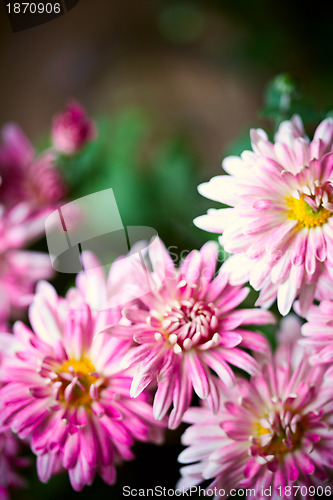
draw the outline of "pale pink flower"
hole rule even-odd
[[[30,210],[25,204],[21,204],[6,212],[0,204],[0,317],[1,331],[5,331],[7,322],[14,312],[17,314],[18,310],[25,309],[32,302],[35,283],[41,279],[52,277],[53,272],[49,255],[39,252],[24,250],[23,247],[42,233],[44,229],[45,211],[39,211],[32,215]]]
[[[86,143],[92,140],[96,137],[96,128],[94,122],[88,117],[84,108],[77,102],[74,101],[67,105],[66,109],[54,117],[52,125],[52,139],[54,147],[57,151],[66,155],[72,155],[76,153],[86,145]]]
[[[32,331],[19,321],[14,324],[14,335],[2,334],[0,339],[5,353],[1,378],[5,385],[0,391],[0,402],[4,407],[0,414],[0,423],[7,425],[21,438],[29,438],[33,452],[37,455],[37,469],[40,480],[45,483],[54,474],[67,470],[74,490],[81,490],[83,486],[91,484],[97,473],[110,485],[115,482],[115,464],[134,458],[131,448],[135,440],[160,442],[162,423],[157,426],[153,416],[149,393],[142,393],[137,401],[132,401],[129,394],[132,375],[121,368],[121,360],[128,350],[129,343],[99,332],[105,322],[109,324],[120,319],[120,314],[113,310],[97,312],[79,298],[88,294],[84,282],[77,293],[72,290],[66,299],[58,297],[53,287],[45,282],[40,282],[33,302],[29,310]],[[97,277],[94,284],[103,291],[103,285]]]
[[[25,480],[20,474],[20,469],[29,465],[29,461],[27,458],[20,456],[22,446],[17,437],[10,431],[2,430],[4,431],[0,431],[0,500],[9,500],[10,496],[9,491],[12,488],[21,488],[25,486]]]
[[[333,118],[326,119],[318,127],[311,142],[305,135],[301,119],[297,115],[291,120],[282,123],[275,137],[275,143],[270,142],[265,132],[260,129],[251,131],[253,151],[244,151],[240,157],[228,157],[223,162],[223,168],[229,175],[218,176],[199,186],[200,193],[207,197],[221,202],[233,208],[210,210],[208,214],[197,218],[195,224],[204,229],[222,234],[220,241],[225,250],[233,254],[224,264],[224,271],[228,273],[232,284],[250,283],[260,294],[257,304],[268,308],[276,298],[280,312],[284,315],[289,311],[295,298],[299,297],[301,310],[305,313],[315,297],[319,300],[333,296],[333,217],[333,158],[332,152],[333,129]]]
[[[36,157],[33,147],[21,129],[16,124],[6,124],[2,130],[2,143],[0,146],[0,174],[1,180],[0,191],[1,203],[8,209],[13,207],[17,204],[24,202],[30,206],[32,210],[37,210],[49,205],[53,205],[61,199],[65,193],[65,186],[62,180],[59,172],[55,165],[55,158],[53,154],[48,152]]]
[[[226,273],[220,273],[214,278],[217,263],[218,247],[216,243],[209,242],[199,251],[192,251],[177,269],[165,247],[161,244],[163,251],[161,259],[155,252],[155,247],[150,246],[149,257],[153,269],[150,273],[144,266],[138,267],[133,279],[133,283],[144,284],[148,281],[153,285],[152,290],[139,298],[132,307],[124,308],[123,315],[133,323],[129,326],[119,324],[109,329],[111,334],[134,341],[138,344],[124,357],[123,366],[132,366],[135,370],[130,396],[137,397],[149,384],[157,382],[158,386],[154,400],[154,417],[162,420],[172,403],[174,405],[169,418],[169,428],[178,427],[184,412],[190,405],[194,389],[199,398],[207,399],[213,409],[218,409],[218,396],[212,371],[219,376],[226,385],[232,386],[234,382],[234,374],[229,364],[236,366],[252,374],[258,370],[258,363],[243,348],[265,353],[269,346],[263,334],[249,330],[245,325],[260,325],[273,322],[273,316],[266,311],[255,309],[236,309],[248,295],[249,289],[228,285]]]
[[[233,391],[220,386],[221,410],[214,416],[206,405],[201,408],[191,408],[185,413],[184,421],[192,424],[185,432],[182,438],[183,444],[189,446],[178,456],[181,463],[197,463],[181,468],[182,478],[178,486],[186,488],[198,484],[207,479],[214,480],[211,486],[228,492],[233,488],[254,488],[256,498],[266,498],[262,491],[271,487],[272,497],[291,498],[313,498],[314,486],[331,484],[333,465],[333,442],[331,429],[333,421],[332,369],[328,371],[310,365],[304,349],[297,342],[300,332],[300,321],[293,316],[283,320],[284,338],[275,355],[263,361],[260,374],[252,377],[250,381],[239,379]],[[294,485],[306,487],[297,496],[294,489],[287,490]]]
[[[308,348],[311,354],[310,359],[311,363],[316,364],[333,363],[333,300],[324,300],[318,305],[312,305],[306,316],[307,322],[302,327],[302,333],[304,338],[299,342]]]

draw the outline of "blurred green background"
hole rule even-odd
[[[330,9],[303,3],[283,0],[277,3],[263,0],[199,0],[195,1],[149,0],[118,2],[111,0],[81,0],[75,8],[62,17],[39,27],[12,34],[2,1],[0,8],[1,93],[0,98],[1,122],[16,121],[40,148],[46,143],[52,115],[60,110],[69,99],[76,97],[98,121],[99,138],[78,156],[61,162],[60,166],[70,188],[69,195],[71,199],[109,187],[113,187],[124,224],[153,226],[168,246],[177,247],[179,254],[201,246],[210,236],[193,226],[192,218],[205,212],[213,203],[200,197],[196,189],[197,184],[221,172],[221,159],[227,154],[238,154],[249,145],[249,127],[262,126],[272,133],[280,121],[295,112],[301,113],[310,133],[316,125],[333,107],[331,22]],[[31,484],[27,490],[14,492],[13,498],[24,500],[70,498],[122,498],[122,486],[145,488],[160,485],[173,488],[178,477],[177,456],[181,449],[179,442],[182,428],[168,434],[164,447],[136,445],[137,459],[120,467],[117,484],[110,489],[99,480],[79,494],[72,491],[66,476],[53,478],[47,486],[38,482],[33,466],[26,474]],[[59,275],[54,281],[59,292],[64,292],[74,277]],[[251,294],[248,305],[254,302]],[[45,241],[38,248],[45,248]]]

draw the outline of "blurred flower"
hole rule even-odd
[[[248,330],[244,325],[258,325],[273,322],[273,316],[268,312],[255,309],[235,309],[248,295],[249,289],[228,285],[226,273],[221,273],[213,280],[217,264],[218,250],[217,244],[210,242],[204,245],[200,251],[192,251],[177,270],[162,242],[163,261],[161,261],[153,245],[150,246],[149,256],[153,269],[151,273],[143,266],[139,267],[133,277],[133,283],[142,284],[149,282],[155,285],[151,291],[140,297],[133,307],[124,308],[123,315],[133,323],[129,326],[119,324],[109,329],[111,334],[132,340],[141,345],[132,348],[122,361],[124,366],[132,366],[136,369],[131,389],[131,396],[136,397],[152,382],[159,382],[154,401],[154,415],[156,419],[162,419],[173,402],[173,407],[169,419],[169,427],[174,428],[178,426],[185,411],[191,403],[193,389],[200,398],[207,399],[209,404],[214,410],[218,408],[219,400],[215,385],[216,377],[212,375],[211,368],[227,386],[232,386],[234,382],[234,375],[228,363],[238,367],[252,374],[257,372],[258,364],[243,348],[264,352],[268,349],[267,341],[263,335]]]
[[[71,155],[77,153],[88,142],[92,140],[96,137],[96,128],[94,122],[88,117],[84,108],[80,104],[74,101],[67,105],[66,109],[54,117],[52,127],[52,139],[55,149],[59,152],[66,155]]]
[[[9,430],[0,432],[0,500],[9,500],[10,497],[9,492],[9,488],[21,488],[25,486],[25,481],[19,474],[18,469],[25,467],[29,465],[29,461],[27,458],[21,457],[19,455],[21,448],[20,442],[14,434]]]
[[[333,462],[332,458],[333,442],[331,430],[333,402],[332,393],[332,371],[310,366],[304,350],[294,339],[300,335],[300,322],[294,317],[287,317],[283,322],[284,338],[274,357],[268,357],[262,364],[261,373],[248,381],[240,379],[234,391],[220,387],[221,403],[219,414],[213,415],[207,407],[189,409],[183,420],[193,425],[186,430],[182,438],[183,445],[190,446],[179,455],[180,463],[198,463],[181,468],[182,477],[179,486],[186,488],[199,483],[206,479],[215,479],[211,487],[223,488],[227,491],[233,488],[255,488],[255,498],[266,498],[263,489],[272,487],[272,493],[282,498],[291,497],[286,488],[293,485],[306,486],[307,494],[301,498],[312,498],[310,487],[323,484],[332,476]]]
[[[17,313],[16,309],[25,309],[31,302],[33,298],[33,292],[36,282],[42,279],[51,277],[53,273],[49,255],[42,253],[33,251],[23,250],[24,246],[42,233],[44,229],[45,211],[41,210],[32,216],[29,207],[23,203],[6,212],[0,204],[0,323],[1,331],[6,331],[9,318],[13,315],[13,310]]]
[[[79,291],[72,290],[65,299],[58,297],[52,286],[45,282],[39,283],[34,301],[29,310],[32,331],[19,321],[14,324],[14,335],[2,333],[1,338],[4,352],[2,381],[6,384],[0,391],[0,400],[4,407],[0,415],[0,423],[7,425],[21,438],[29,438],[33,452],[37,455],[37,469],[40,480],[45,483],[55,473],[68,470],[71,483],[75,490],[81,490],[85,484],[91,484],[97,472],[109,485],[115,481],[115,465],[133,457],[131,449],[134,439],[160,441],[162,424],[156,425],[147,393],[142,393],[138,401],[132,401],[129,394],[132,377],[120,367],[120,363],[129,347],[128,341],[120,340],[99,332],[104,322],[111,323],[120,319],[120,313],[113,310],[94,311],[93,304],[86,303],[81,299],[91,293],[94,301],[105,290],[98,279],[99,271],[98,267],[91,283],[93,290],[87,290],[88,283],[81,279]]]
[[[333,265],[331,256],[333,252],[333,171],[332,143],[333,139],[333,118],[326,119],[318,127],[311,143],[305,135],[301,119],[295,115],[292,120],[282,123],[275,137],[275,144],[270,142],[265,132],[260,129],[251,131],[253,151],[244,151],[240,157],[228,157],[223,162],[223,168],[229,175],[218,176],[199,186],[200,194],[234,207],[211,211],[195,220],[195,224],[204,229],[222,234],[220,241],[226,251],[236,254],[228,259],[224,266],[224,271],[229,274],[232,285],[248,282],[261,293],[256,304],[268,307],[277,299],[279,311],[284,315],[288,313],[295,298],[299,295],[301,312],[305,313],[315,297],[319,300],[333,296],[331,281],[333,277]]]
[[[311,363],[315,364],[332,363],[333,361],[333,301],[329,300],[324,300],[318,305],[312,305],[306,316],[307,322],[302,327],[302,334],[306,337],[299,342],[309,348],[312,355],[310,358]]]
[[[55,165],[55,158],[53,154],[47,152],[36,158],[34,150],[28,139],[19,127],[14,124],[7,124],[2,131],[2,143],[0,146],[0,172],[1,182],[0,189],[1,203],[8,209],[22,202],[26,202],[34,211],[46,206],[53,205],[61,199],[65,193],[65,186]]]

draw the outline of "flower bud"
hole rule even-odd
[[[67,105],[65,109],[54,117],[52,125],[52,139],[53,145],[57,151],[65,155],[72,155],[76,153],[85,146],[86,143],[92,140],[96,137],[96,128],[94,122],[88,117],[84,108],[77,102],[74,101]]]

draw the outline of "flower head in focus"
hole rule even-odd
[[[240,157],[228,157],[223,162],[223,168],[229,175],[218,176],[199,186],[200,193],[207,197],[221,202],[233,208],[210,210],[208,214],[195,219],[195,224],[204,229],[222,234],[220,241],[225,250],[233,254],[224,265],[225,272],[229,274],[232,284],[250,283],[260,294],[257,304],[268,308],[276,298],[281,315],[287,314],[295,298],[299,296],[301,312],[305,313],[315,298],[319,300],[333,296],[331,281],[333,277],[333,156],[332,152],[333,132],[333,118],[326,119],[318,127],[311,142],[305,135],[301,119],[297,115],[290,121],[283,121],[275,137],[275,143],[270,142],[265,132],[260,129],[251,131],[253,151],[244,151]]]
[[[235,379],[230,364],[242,369],[251,374],[256,373],[259,364],[243,348],[266,353],[269,344],[262,334],[250,330],[244,325],[258,325],[273,322],[273,317],[269,312],[256,309],[236,309],[248,295],[249,289],[229,285],[226,273],[220,273],[214,278],[218,255],[218,246],[213,241],[206,244],[198,251],[192,251],[177,269],[165,247],[159,242],[162,247],[162,258],[158,257],[153,244],[150,245],[149,256],[152,267],[151,273],[143,266],[138,266],[132,283],[145,283],[148,279],[154,286],[151,291],[141,296],[132,307],[124,308],[123,313],[132,325],[118,324],[109,329],[110,333],[124,339],[135,341],[137,345],[130,350],[122,363],[127,367],[131,366],[135,370],[131,391],[132,397],[137,397],[149,384],[157,381],[158,385],[154,400],[154,414],[157,419],[162,419],[173,403],[173,407],[169,419],[169,427],[174,428],[178,426],[185,411],[190,405],[194,389],[199,398],[206,399],[212,409],[217,409],[219,400],[216,388],[216,375],[228,386],[232,386]]]
[[[67,155],[73,155],[83,148],[87,143],[96,137],[96,128],[94,122],[88,117],[84,108],[80,104],[74,101],[67,105],[66,109],[54,117],[52,127],[52,141],[55,148],[58,152]]]
[[[179,461],[186,464],[196,462],[181,469],[182,478],[178,486],[187,488],[208,479],[213,479],[212,487],[228,491],[233,488],[255,488],[257,498],[265,498],[264,489],[271,487],[273,497],[289,498],[287,486],[306,486],[306,495],[302,492],[302,498],[313,498],[313,487],[324,484],[332,477],[333,466],[332,411],[333,407],[332,386],[332,370],[319,369],[311,366],[303,348],[298,344],[297,339],[300,335],[300,321],[291,315],[283,320],[284,335],[279,348],[273,357],[269,357],[263,362],[260,373],[248,381],[240,379],[233,391],[220,387],[221,403],[219,414],[213,415],[207,406],[200,408],[190,408],[183,420],[192,424],[185,432],[182,438],[183,444],[189,446],[179,455]]]
[[[106,483],[111,484],[115,481],[115,466],[122,461],[131,459],[133,455],[131,450],[134,440],[160,442],[163,423],[158,424],[154,421],[149,393],[143,392],[137,401],[131,400],[129,393],[132,376],[121,368],[121,361],[129,347],[128,341],[120,340],[99,332],[104,322],[117,321],[117,314],[113,311],[98,311],[82,299],[88,292],[85,288],[85,282],[81,280],[81,289],[76,292],[72,289],[66,299],[59,298],[52,286],[45,282],[39,283],[34,301],[29,310],[32,331],[20,322],[14,323],[14,335],[2,334],[1,339],[4,349],[2,381],[5,385],[0,390],[0,402],[3,406],[0,417],[0,424],[9,426],[20,438],[29,438],[32,450],[37,456],[37,469],[40,480],[45,483],[53,474],[67,470],[74,490],[81,490],[83,486],[91,484],[96,474],[100,474]],[[96,278],[95,284],[103,294],[103,285]]]

